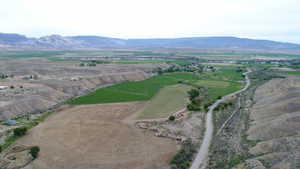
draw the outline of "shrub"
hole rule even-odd
[[[39,154],[40,148],[37,146],[35,146],[30,149],[30,153],[34,160],[35,159],[38,157],[38,152]]]
[[[171,115],[172,116],[169,116],[168,120],[170,121],[174,121],[175,120],[175,116]]]
[[[25,135],[27,131],[27,128],[23,127],[19,128],[16,128],[13,130],[14,136],[18,136],[19,137]]]

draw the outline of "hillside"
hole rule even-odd
[[[242,38],[232,37],[199,37],[185,38],[163,39],[121,39],[105,37],[93,36],[67,36],[54,35],[46,36],[38,38],[29,38],[25,36],[16,34],[8,34],[0,33],[0,50],[23,50],[21,49],[34,50],[46,49],[53,50],[67,50],[94,49],[117,48],[126,48],[141,49],[150,48],[154,49],[163,48],[187,48],[210,49],[226,49],[239,50],[248,49],[271,50],[300,50],[300,44],[287,43],[265,40],[259,40]]]

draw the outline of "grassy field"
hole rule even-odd
[[[286,74],[295,75],[300,75],[300,71],[288,71],[276,70],[275,72]]]
[[[194,83],[196,84],[208,88],[208,96],[210,101],[214,101],[215,100],[220,96],[224,96],[226,95],[234,92],[241,89],[243,86],[243,84],[238,82],[231,81],[215,80],[200,80]]]
[[[215,72],[203,72],[201,76],[203,80],[204,79],[208,79],[223,80],[228,80],[235,81],[244,80],[244,78],[242,74],[245,70],[243,68],[243,72],[237,72],[237,67],[233,66],[219,66],[219,69]]]
[[[80,97],[73,100],[68,103],[72,104],[88,104],[111,103],[118,102],[139,101],[148,100],[152,98],[162,87],[176,84],[180,81],[195,81],[200,78],[196,75],[188,73],[173,73],[171,74],[166,74],[152,77],[148,79],[142,81],[134,82],[126,82],[111,86],[103,88],[98,89],[94,92],[85,96]]]
[[[165,87],[159,91],[157,95],[156,95],[146,104],[144,109],[142,113],[140,114],[139,119],[144,119],[161,118],[168,117],[170,114],[180,110],[186,106],[188,101],[187,95],[187,91],[191,89],[192,87],[185,85],[181,85],[177,84],[179,85],[167,86]]]

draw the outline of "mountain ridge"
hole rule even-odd
[[[67,36],[55,35],[45,36],[38,38],[29,38],[23,35],[17,34],[12,34],[0,33],[0,50],[12,49],[28,49],[37,50],[41,49],[58,50],[75,50],[86,49],[125,48],[148,49],[153,48],[188,48],[211,49],[252,49],[275,50],[300,50],[300,44],[291,43],[274,41],[268,40],[261,40],[245,38],[241,38],[230,36],[199,37],[173,38],[161,38],[139,39],[123,39],[106,37],[89,35],[82,36]]]

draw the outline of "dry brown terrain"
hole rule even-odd
[[[43,112],[52,107],[75,96],[78,96],[87,93],[95,88],[125,81],[142,80],[150,76],[150,73],[153,68],[160,66],[164,67],[167,64],[99,64],[94,67],[79,67],[80,62],[72,61],[51,62],[46,59],[40,59],[33,58],[29,59],[0,59],[0,74],[13,75],[13,76],[6,79],[0,79],[0,86],[14,86],[13,89],[0,90],[0,120],[13,118],[16,116],[31,113],[38,113]],[[29,77],[35,77],[32,79]]]
[[[286,169],[293,169],[299,167],[300,153],[300,82],[300,78],[291,76],[285,79],[274,79],[265,84],[257,89],[254,98],[255,103],[251,110],[250,116],[251,120],[250,128],[248,131],[248,139],[253,140],[259,140],[255,147],[251,148],[250,152],[259,157],[255,158],[264,163],[264,167],[259,168]]]
[[[157,137],[151,132],[143,131],[132,126],[128,121],[137,112],[144,106],[144,103],[136,103],[124,103],[93,105],[87,105],[68,107],[61,110],[51,116],[44,122],[38,126],[30,130],[29,134],[17,141],[18,144],[29,145],[36,145],[40,146],[41,150],[39,158],[25,168],[28,169],[158,169],[165,168],[172,157],[178,150],[175,142],[169,139]]]

